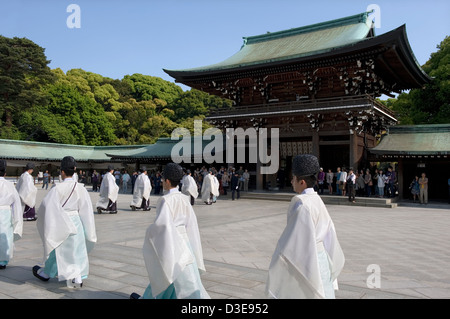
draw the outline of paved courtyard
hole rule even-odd
[[[392,298],[450,298],[450,206],[446,204],[430,204],[426,206],[408,204],[392,209],[327,205],[334,222],[347,261],[339,278],[339,290],[336,295],[339,299]],[[90,274],[82,289],[72,290],[55,279],[43,283],[32,275],[31,267],[42,262],[42,244],[36,229],[36,222],[24,222],[23,238],[16,243],[15,256],[5,270],[0,270],[0,298],[27,299],[35,298],[114,299],[127,299],[132,291],[142,294],[148,284],[148,280],[141,250],[146,229],[155,217],[155,206],[158,196],[151,196],[152,208],[151,212],[131,211],[129,206],[131,195],[119,194],[118,215],[95,214],[98,241],[90,256]],[[209,206],[203,204],[198,199],[194,208],[198,218],[207,273],[202,276],[203,283],[212,298],[263,299],[268,268],[273,251],[286,222],[286,213],[289,203],[280,201],[241,199],[233,201],[228,197],[220,197],[216,204]],[[37,206],[48,191],[39,188]],[[89,192],[94,206],[98,198],[98,193]],[[380,288],[369,288],[370,284]]]

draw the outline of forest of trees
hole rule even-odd
[[[204,119],[211,108],[231,108],[231,101],[212,96],[194,89],[185,92],[175,84],[153,76],[139,74],[127,75],[122,79],[113,79],[80,69],[72,69],[65,73],[60,69],[50,69],[44,48],[25,38],[9,38],[0,36],[0,138],[84,145],[125,145],[154,143],[159,137],[169,136],[175,127],[185,127],[193,130],[193,119]],[[433,54],[423,68],[434,80],[422,89],[414,89],[407,93],[400,94],[397,99],[390,99],[382,102],[396,113],[400,124],[419,124],[450,123],[450,39],[448,35],[437,47],[438,51]],[[204,129],[208,127],[205,122]]]
[[[43,48],[25,38],[7,38],[0,35],[0,138],[84,145],[126,145],[154,143],[160,137],[168,137],[175,127],[183,127],[193,130],[193,119],[204,119],[210,109],[231,107],[231,102],[196,90],[184,91],[177,85],[157,77],[139,74],[127,75],[121,80],[108,78],[101,75],[79,69],[72,69],[65,73],[60,69],[50,69]]]

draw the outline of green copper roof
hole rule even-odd
[[[244,37],[244,44],[238,52],[229,58],[219,63],[207,66],[183,70],[179,70],[176,72],[201,72],[247,66],[319,54],[363,40],[370,35],[372,22],[368,17],[368,12],[360,14],[316,24],[287,30],[248,37]],[[169,73],[170,70],[165,71]]]
[[[112,152],[121,152],[132,149],[141,148],[143,145],[133,146],[84,146],[64,144],[48,143],[27,141],[0,139],[0,158],[5,159],[11,159],[37,161],[60,161],[65,156],[73,156],[78,161],[97,161],[102,162],[111,160],[105,153]]]
[[[114,159],[129,159],[133,160],[146,159],[172,159],[172,150],[174,146],[182,141],[182,139],[178,140],[173,140],[170,138],[159,138],[155,144],[147,145],[135,150],[126,150],[119,152],[109,152],[107,155]],[[200,158],[203,156],[203,152],[206,146],[212,142],[201,137],[191,137],[190,140],[190,146],[191,156],[195,158]],[[223,147],[222,152],[225,150],[226,146],[224,141]],[[197,153],[196,143],[200,146]],[[184,154],[180,154],[181,157]],[[219,154],[220,152],[216,153]]]
[[[450,155],[450,124],[437,124],[435,125],[395,126],[389,128],[388,134],[384,136],[378,145],[370,150],[371,153],[383,155]]]

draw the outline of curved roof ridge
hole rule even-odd
[[[282,38],[321,30],[355,24],[362,23],[367,23],[367,20],[369,12],[362,13],[346,17],[332,20],[309,25],[290,29],[273,32],[269,32],[265,34],[257,35],[255,36],[243,37],[244,41],[244,45],[250,44]]]

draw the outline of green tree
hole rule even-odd
[[[76,88],[66,83],[59,82],[50,86],[46,89],[50,97],[48,104],[35,106],[23,114],[21,123],[28,135],[29,139],[68,144],[87,145],[110,145],[114,143],[116,139],[113,128],[110,122],[106,120],[105,112],[101,105],[89,96],[81,94]]]
[[[397,100],[391,103],[393,109],[396,113],[401,124],[429,124],[450,123],[450,37],[448,36],[437,46],[438,51],[431,54],[430,58],[423,67],[423,70],[434,79],[422,89],[414,89],[407,93],[403,93],[398,96]]]
[[[45,84],[54,82],[54,78],[53,74],[48,66],[50,62],[45,56],[44,49],[28,39],[15,37],[11,39],[0,35],[0,136],[4,138],[12,138],[11,134],[15,130],[14,121],[20,113],[35,104],[44,102],[46,97],[45,93],[41,89]]]
[[[183,92],[181,88],[175,84],[164,80],[158,77],[151,76],[139,74],[135,74],[131,75],[127,75],[121,80],[129,86],[129,93],[136,101],[160,99],[166,101],[167,104],[170,104]]]
[[[210,109],[217,108],[230,108],[233,103],[229,100],[222,99],[216,96],[210,95],[204,92],[195,89],[191,89],[191,90],[181,93],[177,99],[173,103],[170,108],[174,110],[175,116],[173,120],[178,122],[190,118],[199,117],[204,117],[208,115]]]

